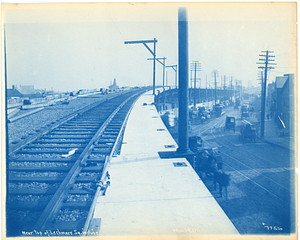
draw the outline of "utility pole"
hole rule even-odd
[[[222,76],[221,74],[220,78],[221,82],[220,87],[221,90],[224,89],[224,75]]]
[[[166,68],[167,68],[171,67],[175,72],[175,87],[177,90],[177,65],[169,65],[171,66],[166,66]]]
[[[166,71],[166,88],[168,84],[168,75]]]
[[[262,101],[264,94],[264,79],[263,75],[264,73],[263,69],[260,73],[261,87],[261,119],[262,117],[262,109],[264,109],[263,104],[263,99]],[[262,125],[262,119],[261,121],[261,127]],[[264,113],[263,117],[265,115]],[[262,134],[261,137],[263,137]]]
[[[196,83],[198,80],[196,76],[197,71],[201,71],[201,63],[200,65],[199,61],[193,61],[191,64],[191,74],[192,76],[192,71],[194,71],[194,92],[193,90],[194,94],[194,109],[196,109]],[[192,81],[192,78],[191,79]],[[200,78],[199,79],[200,81]]]
[[[162,58],[149,58],[146,60],[152,60],[156,59],[159,63],[163,65],[163,91],[165,91],[165,62],[166,58],[164,57]],[[159,60],[164,60],[162,62]]]
[[[206,75],[206,85],[205,98],[207,102],[207,73]]]
[[[156,59],[155,61],[156,57],[156,45],[157,41],[155,37],[154,40],[149,40],[133,41],[125,41],[124,44],[138,44],[142,43],[150,52],[153,56],[154,59],[153,64],[153,95],[155,95],[155,67]],[[147,44],[148,43],[153,43],[153,45],[154,43],[153,52]]]
[[[231,90],[230,95],[230,100],[232,103],[233,91],[233,87],[232,83],[233,79],[233,76],[231,76],[231,83],[230,92]]]
[[[262,69],[264,72],[264,79],[262,83],[262,87],[261,106],[261,128],[260,137],[263,138],[264,138],[264,134],[265,118],[265,104],[266,92],[267,78],[267,74],[268,70],[273,69],[275,68],[267,65],[276,65],[276,63],[269,63],[275,60],[270,58],[276,57],[273,55],[269,55],[269,53],[273,53],[273,51],[268,51],[268,50],[266,51],[261,51],[266,54],[260,54],[259,56],[263,58],[258,59],[263,62],[257,62],[257,64],[262,64],[265,66],[259,66],[258,68]]]
[[[235,81],[235,90],[234,92],[235,102],[237,98],[237,78]]]
[[[261,85],[261,98],[262,98],[264,90],[263,89],[263,84],[264,86],[263,82],[264,84],[263,78],[264,80],[263,76],[263,72],[264,73],[262,69],[261,72],[260,70],[257,77],[259,78],[256,80],[259,80],[259,84]],[[261,102],[261,108],[262,106],[262,100]]]
[[[224,77],[223,82],[223,99],[226,99],[226,95],[227,97],[226,92],[226,75],[223,75],[223,79]]]
[[[214,77],[214,84],[215,88],[214,88],[215,102],[215,106],[217,102],[217,83],[216,78],[218,74],[218,71],[217,70],[213,70],[212,73],[212,74]]]

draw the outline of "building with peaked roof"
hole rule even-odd
[[[284,76],[276,77],[275,82],[275,88],[272,94],[272,101],[271,110],[275,116],[276,120],[279,117],[287,128],[288,128],[293,135],[294,132],[295,106],[294,102],[295,98],[294,99],[295,94],[294,83],[294,74],[285,74]]]
[[[7,99],[18,98],[22,98],[23,96],[23,94],[18,91],[14,86],[13,84],[12,89],[7,89]]]
[[[18,88],[19,91],[23,94],[31,94],[35,93],[34,85],[22,85],[20,84]],[[17,86],[16,87],[17,89]]]
[[[279,89],[283,87],[288,79],[288,76],[279,76],[281,77],[276,77],[275,82],[276,88]]]

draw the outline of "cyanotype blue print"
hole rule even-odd
[[[187,235],[201,239],[205,236],[243,237],[247,235],[296,238],[296,219],[295,144],[297,135],[295,103],[296,96],[296,3],[116,3],[58,4],[2,4],[2,90],[3,114],[2,189],[4,223],[2,233],[4,238],[31,236],[47,237],[126,236],[179,237]]]

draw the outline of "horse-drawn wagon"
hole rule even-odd
[[[226,116],[225,125],[224,131],[229,130],[230,132],[231,128],[235,133],[235,117],[232,117]]]
[[[256,130],[254,126],[254,125],[249,122],[245,120],[243,120],[241,126],[239,137],[239,140],[244,141],[247,139],[251,139],[250,140],[255,142],[256,140]]]

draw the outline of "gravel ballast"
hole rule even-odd
[[[46,107],[41,111],[35,113],[19,119],[11,123],[8,123],[8,132],[9,144],[18,142],[21,138],[25,138],[30,135],[34,134],[42,128],[61,118],[73,113],[80,109],[96,102],[98,102],[113,95],[101,95],[99,94],[92,97],[78,97],[70,101],[70,103],[66,105],[62,104]],[[14,117],[22,115],[26,110],[20,110]]]

